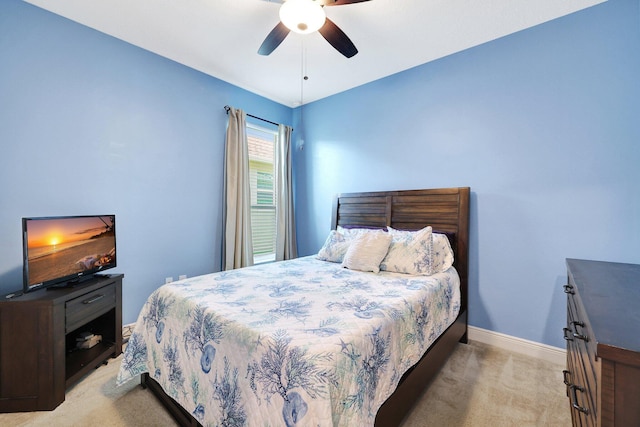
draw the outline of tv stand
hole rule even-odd
[[[112,357],[117,357],[122,351],[122,274],[105,277],[94,277],[72,288],[57,288],[54,293],[39,290],[10,298],[0,299],[0,412],[15,412],[52,410],[64,401],[66,389]],[[102,336],[102,341],[89,349],[76,349],[76,340],[84,331]]]

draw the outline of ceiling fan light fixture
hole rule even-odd
[[[284,2],[279,11],[280,19],[284,25],[292,31],[302,34],[306,34],[314,32],[318,30],[324,25],[326,17],[325,13],[321,5],[317,2],[313,0],[288,0]]]

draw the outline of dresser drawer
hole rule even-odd
[[[569,285],[574,292],[568,295],[573,313],[576,323],[574,328],[575,336],[586,343],[589,352],[592,357],[595,358],[597,351],[597,341],[585,309],[582,303],[579,288],[570,281]]]
[[[582,425],[595,425],[597,417],[597,385],[594,378],[589,375],[591,367],[586,356],[584,345],[581,343],[570,342],[567,347],[568,353],[568,375],[565,376],[565,381],[568,380],[567,389],[567,396],[569,397],[572,410],[576,411],[584,421]]]
[[[116,291],[114,283],[105,286],[66,302],[65,333],[68,333],[104,314],[116,306]]]
[[[577,416],[586,421],[582,423],[584,426],[587,419],[589,420],[588,425],[594,424],[597,411],[597,385],[595,378],[592,374],[592,366],[588,357],[584,343],[574,339],[567,341],[567,368],[564,372],[564,381],[567,388],[566,392],[572,408],[572,412],[575,412],[574,418]]]

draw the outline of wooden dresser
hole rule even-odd
[[[563,372],[574,426],[640,426],[640,265],[567,259],[568,284],[563,287],[567,297],[567,325],[564,329],[564,335],[567,345],[567,369]]]

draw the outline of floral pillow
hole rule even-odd
[[[381,228],[359,227],[360,226],[349,227],[337,226],[337,231],[343,235],[344,235],[347,240],[352,240],[363,234],[374,232],[380,232],[378,231],[386,232],[386,229]]]
[[[435,232],[432,233],[433,247],[432,257],[433,263],[433,272],[444,272],[452,266],[454,261],[454,254],[448,237],[444,234]]]
[[[351,242],[341,233],[335,230],[331,230],[323,246],[317,254],[317,258],[324,261],[340,263],[342,262]]]
[[[367,230],[367,232],[359,234],[350,244],[342,262],[342,266],[353,270],[366,271],[370,271],[376,273],[380,272],[380,263],[387,253],[392,239],[391,235],[381,230]]]
[[[428,226],[418,231],[403,231],[387,227],[389,233],[392,237],[392,241],[387,254],[384,258],[380,265],[380,270],[417,275],[430,275],[434,273],[434,268],[432,256],[433,250],[432,227]]]
[[[353,227],[346,227],[338,226],[336,230],[332,230],[326,240],[323,246],[318,253],[316,257],[321,260],[331,262],[336,262],[341,263],[349,246],[357,237],[368,233],[383,232],[387,233],[385,229],[375,228]]]

